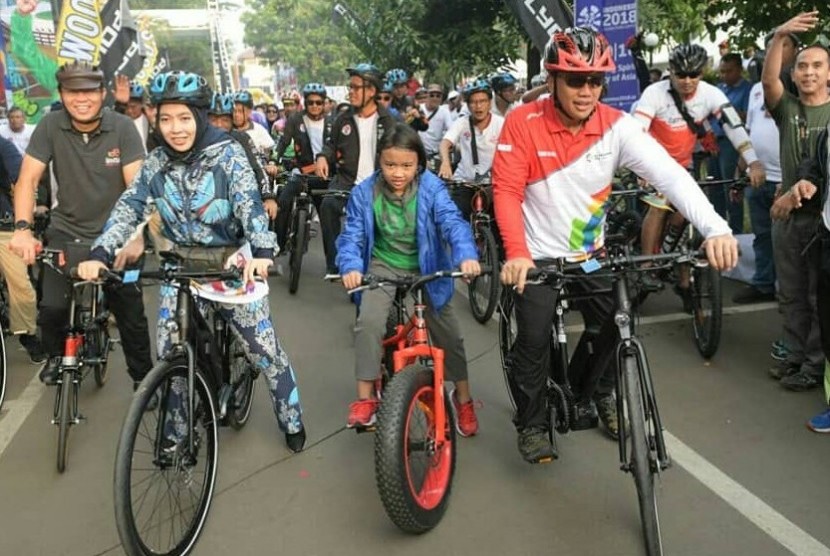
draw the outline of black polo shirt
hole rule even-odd
[[[141,137],[131,119],[105,108],[99,127],[94,132],[82,133],[73,128],[68,113],[62,110],[45,115],[34,129],[26,154],[47,165],[51,162],[55,179],[58,185],[54,198],[57,202],[51,213],[50,228],[81,239],[94,240],[100,235],[114,205],[127,186],[123,178],[122,167],[144,158],[145,152]]]

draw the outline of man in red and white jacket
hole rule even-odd
[[[527,271],[540,262],[566,257],[587,258],[604,246],[604,204],[609,195],[614,171],[626,167],[649,180],[707,237],[706,250],[709,261],[716,269],[732,268],[737,260],[737,244],[727,223],[717,214],[687,172],[629,115],[598,102],[606,73],[616,70],[606,38],[590,29],[572,28],[554,34],[545,51],[545,66],[550,75],[551,96],[515,108],[506,118],[493,164],[493,184],[496,217],[507,256],[500,277],[505,284],[517,286],[516,307],[517,336],[513,354],[514,376],[528,403],[521,403],[515,420],[519,434],[519,452],[531,464],[557,457],[549,439],[544,394],[549,352],[549,336],[554,314],[556,291],[547,285],[525,285]],[[611,294],[599,294],[577,305],[587,325],[601,328],[597,338],[581,338],[571,362],[588,361],[579,371],[584,380],[574,389],[579,401],[574,421],[592,426],[596,421],[594,399],[610,435],[618,434],[614,396],[613,354],[617,339]],[[585,278],[569,286],[573,294],[592,293],[609,286],[598,279]],[[612,414],[604,415],[603,408],[614,408]]]

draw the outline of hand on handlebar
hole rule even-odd
[[[97,260],[89,260],[80,263],[77,268],[78,277],[83,280],[97,280],[100,276],[102,271],[108,270],[107,266],[102,262]]]
[[[278,212],[278,205],[276,200],[272,199],[268,199],[263,202],[263,207],[270,220],[276,219]]]
[[[439,170],[439,177],[446,180],[450,180],[453,175],[452,171],[452,167],[449,161],[444,160],[441,163]]]
[[[41,242],[35,239],[31,230],[15,230],[7,247],[13,252],[22,258],[27,265],[33,265],[37,254],[42,248]]]
[[[709,264],[717,270],[729,270],[735,267],[738,261],[738,246],[737,241],[732,234],[726,234],[708,238],[703,244]]]
[[[358,271],[351,271],[341,277],[342,282],[346,291],[351,290],[357,288],[361,286],[363,282],[363,274]]]
[[[254,258],[247,262],[243,270],[242,277],[243,283],[247,284],[248,283],[253,282],[256,276],[262,277],[264,279],[268,279],[268,268],[273,265],[273,260],[262,258]]]
[[[122,270],[127,264],[136,262],[138,260],[143,256],[145,249],[143,234],[138,234],[135,238],[130,241],[122,248],[118,252],[113,262],[113,268],[117,270]]]
[[[329,167],[327,159],[323,156],[321,156],[316,159],[315,166],[315,174],[319,177],[323,179],[328,179],[329,175]]]
[[[763,164],[759,161],[753,161],[748,168],[748,176],[750,181],[750,185],[754,188],[757,188],[764,184],[766,180],[766,173]]]
[[[519,257],[508,260],[502,267],[500,277],[503,284],[508,285],[515,285],[517,293],[522,293],[526,282],[528,269],[537,268],[531,259]]]
[[[461,262],[460,267],[460,271],[466,275],[464,280],[469,283],[471,279],[481,274],[481,267],[479,261],[475,259],[469,259]]]

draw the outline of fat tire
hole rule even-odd
[[[433,371],[422,365],[411,365],[398,372],[388,384],[378,414],[378,421],[375,437],[375,472],[377,485],[384,508],[391,521],[402,530],[409,533],[421,534],[435,527],[441,520],[446,510],[451,492],[456,456],[456,433],[449,404],[449,396],[444,395],[447,420],[447,431],[446,438],[449,445],[441,458],[449,458],[449,462],[441,461],[449,465],[445,485],[437,485],[442,489],[438,502],[426,509],[416,498],[412,491],[407,462],[407,449],[408,425],[410,414],[416,403],[416,397],[426,389],[433,390]]]
[[[491,275],[475,277],[468,285],[468,297],[472,313],[476,321],[485,325],[491,318],[498,302],[500,290],[498,276],[499,272],[498,247],[492,231],[488,226],[480,225],[477,234],[476,242],[479,253],[479,260],[481,264],[491,267],[492,271]],[[476,294],[477,288],[485,287],[489,285],[486,294],[482,296],[482,301]]]
[[[293,234],[290,240],[292,243],[289,259],[289,293],[294,294],[298,291],[301,270],[306,241],[308,213],[306,209],[299,209],[296,214],[293,224],[294,229]]]
[[[166,552],[148,548],[139,532],[133,515],[131,481],[135,442],[145,412],[152,397],[168,381],[175,377],[187,377],[187,362],[182,356],[172,360],[159,363],[145,377],[133,398],[120,433],[116,455],[114,475],[114,491],[115,513],[117,528],[124,551],[129,556],[146,556],[151,555],[182,556],[192,551],[205,524],[212,501],[218,466],[218,427],[214,394],[202,372],[197,367],[194,377],[194,383],[202,409],[207,410],[205,426],[206,434],[198,457],[207,458],[206,481],[200,493],[197,511],[180,540]],[[166,402],[162,399],[155,410],[160,416]]]
[[[721,334],[723,316],[721,275],[719,271],[709,265],[704,267],[693,267],[692,297],[693,305],[693,332],[696,346],[700,354],[707,359],[713,357],[718,350]],[[703,315],[703,311],[711,312],[708,316]]]

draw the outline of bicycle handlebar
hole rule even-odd
[[[445,181],[446,186],[451,189],[456,188],[460,188],[479,189],[485,187],[491,186],[492,184],[490,180],[484,181],[470,181],[450,179]]]
[[[749,179],[745,176],[736,178],[717,180],[703,180],[697,182],[700,187],[713,187],[727,185],[733,190],[740,190],[746,188],[749,184]]]
[[[361,286],[347,291],[350,294],[357,293],[366,290],[376,289],[380,287],[388,285],[410,289],[416,288],[436,279],[443,278],[459,278],[470,277],[466,273],[456,270],[446,270],[422,275],[379,276],[368,274],[363,275],[363,280]],[[481,275],[486,274],[492,274],[493,269],[486,265],[481,265]],[[341,279],[340,275],[335,276],[327,276],[326,279],[330,281],[336,281]]]

